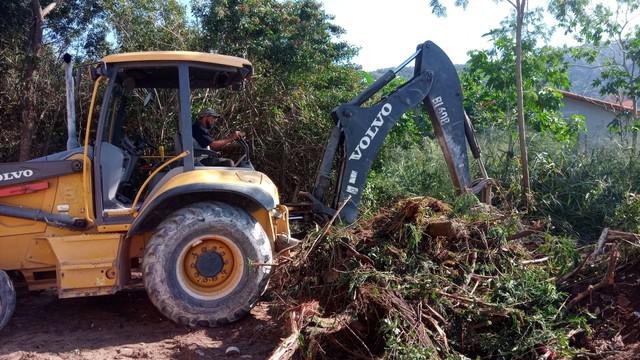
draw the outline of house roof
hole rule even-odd
[[[147,52],[134,52],[110,55],[106,56],[101,60],[105,63],[134,62],[143,61],[185,61],[198,62],[223,65],[239,68],[246,66],[251,67],[251,63],[247,60],[242,58],[224,55],[186,51],[149,51]]]
[[[564,97],[588,103],[605,108],[607,110],[619,112],[626,112],[628,111],[633,112],[633,107],[631,101],[624,101],[622,105],[618,103],[607,101],[589,97],[566,91],[562,90],[558,90]]]

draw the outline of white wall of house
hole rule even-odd
[[[620,143],[620,136],[615,134],[611,134],[608,129],[608,125],[614,120],[617,114],[615,111],[606,109],[602,106],[567,97],[564,97],[564,106],[561,111],[566,119],[573,115],[581,115],[585,116],[585,125],[587,132],[579,135],[579,141],[587,148],[591,148],[599,146],[608,145],[616,142]]]

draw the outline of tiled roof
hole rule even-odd
[[[633,112],[633,108],[632,101],[624,101],[622,105],[618,103],[607,101],[602,100],[585,96],[562,90],[557,90],[565,97],[599,106],[611,111],[622,112]]]

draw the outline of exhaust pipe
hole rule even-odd
[[[73,67],[71,62],[72,58],[70,54],[65,53],[63,57],[64,63],[66,91],[66,102],[67,124],[68,135],[67,144],[67,150],[69,150],[80,147],[77,139],[75,105],[75,94],[73,74]]]

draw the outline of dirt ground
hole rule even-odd
[[[593,331],[590,335],[584,334],[578,336],[576,345],[585,349],[591,353],[591,358],[603,358],[609,360],[640,359],[640,263],[625,265],[618,269],[615,278],[615,286],[592,293],[584,305],[583,311],[586,310],[598,318],[590,325]],[[573,292],[584,291],[585,285],[576,288]]]
[[[237,347],[241,352],[233,358],[246,359],[263,359],[269,356],[274,347],[278,345],[283,329],[282,322],[269,302],[260,302],[248,318],[222,328],[190,328],[174,324],[159,313],[148,299],[144,291],[130,291],[111,296],[60,300],[50,293],[32,294],[18,299],[15,316],[7,327],[0,332],[0,360],[52,359],[169,359],[190,360],[227,358],[225,352],[229,346]]]

